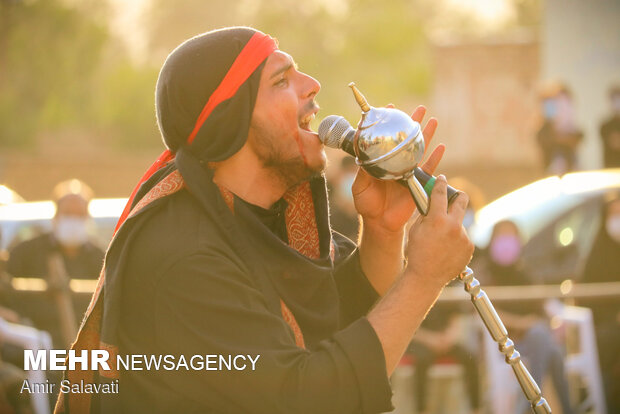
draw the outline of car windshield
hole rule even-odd
[[[519,228],[525,243],[544,226],[551,220],[556,217],[604,191],[607,188],[620,187],[620,174],[597,171],[568,174],[561,178],[556,176],[540,180],[509,193],[492,202],[480,210],[476,215],[476,223],[471,232],[473,242],[479,247],[485,248],[488,244],[493,226],[499,221],[509,219],[515,222]]]
[[[8,250],[17,243],[34,237],[44,232],[51,231],[52,227],[52,219],[55,213],[55,207],[53,201],[16,203],[0,206],[0,250]],[[93,220],[91,234],[101,246],[105,248],[111,238],[114,227],[127,201],[127,198],[112,198],[108,199],[92,199],[89,205],[89,212]]]

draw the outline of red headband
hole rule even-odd
[[[187,140],[187,144],[191,144],[202,126],[214,109],[222,102],[234,96],[239,88],[268,56],[277,49],[276,41],[268,35],[256,31],[237,57],[219,85],[211,95],[201,112],[197,120],[194,128]],[[130,197],[121,215],[114,231],[116,233],[129,214],[136,194],[141,185],[149,179],[154,173],[176,156],[172,151],[166,149],[149,168],[140,180],[132,192]]]

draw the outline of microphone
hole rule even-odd
[[[354,150],[353,142],[356,131],[344,117],[336,115],[329,115],[319,125],[318,133],[320,141],[327,147],[341,149],[354,157],[357,157]]]
[[[320,141],[327,147],[341,149],[354,157],[358,160],[358,166],[360,163],[357,155],[355,152],[354,139],[357,132],[344,117],[336,115],[329,115],[319,125],[318,133]],[[413,170],[413,174],[423,187],[429,197],[436,178],[428,174],[420,168],[416,166]],[[449,205],[458,195],[459,191],[448,185],[447,190],[448,201]],[[397,181],[404,186],[408,187],[406,179],[398,179]]]

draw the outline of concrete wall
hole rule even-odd
[[[439,119],[438,139],[449,146],[444,160],[448,165],[480,164],[508,166],[522,165],[533,166],[538,165],[538,153],[533,136],[538,110],[536,94],[539,70],[539,48],[532,36],[523,36],[515,38],[501,40],[493,39],[471,43],[438,44],[434,48],[434,82],[431,113]]]
[[[585,138],[579,153],[581,167],[587,169],[600,168],[602,164],[602,156],[598,129],[602,118],[609,113],[607,90],[612,83],[620,84],[620,0],[546,0],[541,35],[541,79],[558,79],[567,83],[573,92],[579,124],[585,132]]]

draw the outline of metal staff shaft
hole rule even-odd
[[[550,406],[543,397],[540,389],[522,361],[520,355],[516,350],[513,342],[509,337],[505,327],[487,295],[481,288],[480,283],[474,276],[473,270],[466,266],[465,270],[459,275],[459,279],[464,283],[465,290],[470,294],[472,303],[494,341],[498,344],[499,351],[504,354],[506,363],[510,365],[516,377],[525,396],[531,404],[534,414],[548,414],[552,413]],[[429,203],[427,194],[412,173],[406,180],[411,194],[415,201],[418,208],[422,214],[427,215]]]
[[[508,336],[507,330],[504,325],[487,295],[481,288],[480,283],[474,276],[474,271],[467,266],[464,271],[459,275],[459,279],[464,283],[465,290],[470,294],[472,303],[480,316],[489,333],[498,346],[500,352],[505,355],[505,362],[510,365],[525,396],[530,403],[534,413],[547,414],[553,412],[547,402],[543,397],[540,389],[535,381],[532,377],[522,361],[519,353],[515,348],[514,343]]]

